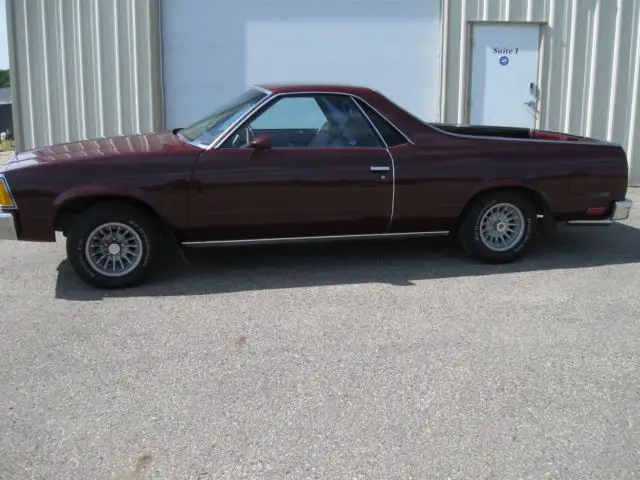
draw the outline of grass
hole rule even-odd
[[[0,152],[4,152],[13,151],[15,148],[14,140],[6,140],[4,141],[0,141]]]

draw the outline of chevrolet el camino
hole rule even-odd
[[[543,228],[561,221],[576,225],[605,225],[628,218],[632,203],[627,199],[628,163],[621,145],[582,137],[532,129],[435,124],[420,120],[375,90],[359,86],[282,84],[253,86],[189,127],[161,133],[112,137],[66,143],[17,153],[0,170],[0,239],[55,243],[57,231],[66,237],[66,254],[78,277],[97,288],[121,288],[141,283],[158,262],[158,245],[165,237],[181,248],[230,244],[395,236],[452,235],[470,256],[488,263],[512,262],[525,254]]]

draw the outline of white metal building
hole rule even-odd
[[[108,135],[173,128],[192,121],[250,84],[277,81],[355,82],[377,88],[404,107],[428,121],[528,126],[612,140],[624,145],[631,162],[631,185],[640,185],[640,123],[636,121],[640,90],[640,0],[324,0],[320,2],[309,0],[7,0],[16,140],[20,150],[62,141]]]

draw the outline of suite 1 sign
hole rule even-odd
[[[499,63],[503,66],[507,66],[510,62],[510,55],[517,55],[519,51],[519,47],[513,48],[509,48],[503,47],[501,48],[495,47],[491,50],[494,55],[499,56]]]

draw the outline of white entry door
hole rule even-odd
[[[539,90],[537,84],[538,73],[540,29],[538,25],[475,25],[473,29],[471,86],[470,93],[470,124],[534,128],[538,108]]]

